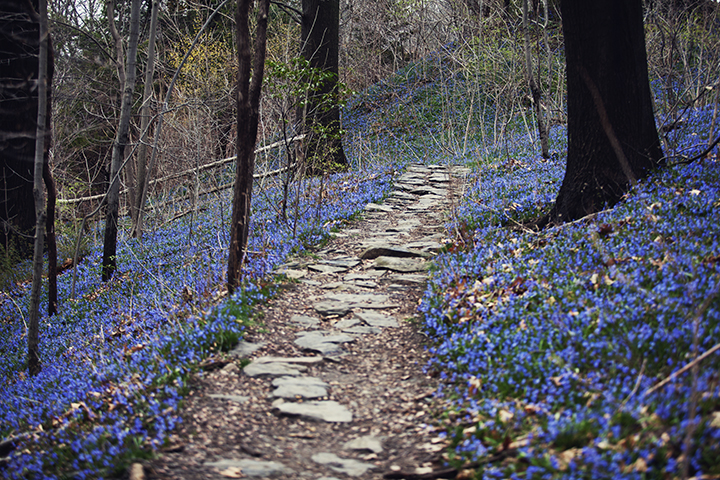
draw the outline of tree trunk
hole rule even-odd
[[[43,187],[43,173],[46,163],[47,152],[46,148],[48,99],[48,82],[49,74],[48,63],[49,39],[47,13],[47,0],[38,0],[38,12],[31,12],[31,16],[36,16],[39,24],[39,45],[37,85],[37,109],[34,160],[33,193],[36,219],[33,262],[33,273],[28,320],[28,370],[30,375],[37,375],[41,369],[39,354],[39,314],[40,292],[42,282],[45,216],[45,197]]]
[[[37,0],[30,2],[11,0],[0,0],[0,233],[0,242],[8,256],[13,250],[23,258],[31,258],[33,250],[33,229],[36,223],[33,193],[33,164],[37,116],[38,112],[36,80],[38,76],[39,26],[33,10],[38,4]]]
[[[104,240],[104,248],[102,266],[102,281],[109,281],[117,265],[116,259],[119,201],[119,176],[124,157],[125,148],[128,142],[128,135],[132,103],[132,98],[135,85],[137,47],[139,30],[140,0],[133,0],[131,9],[130,30],[128,46],[126,76],[124,84],[120,84],[122,88],[121,110],[118,128],[113,146],[110,175],[107,199],[107,209]],[[108,13],[112,25],[112,0],[108,4]]]
[[[539,138],[541,146],[541,155],[546,159],[550,158],[548,142],[548,133],[545,125],[540,102],[541,100],[541,93],[540,88],[534,77],[529,38],[529,10],[528,6],[529,0],[523,0],[523,17],[524,49],[526,68],[526,73],[536,118]]]
[[[152,5],[148,52],[143,97],[143,102],[141,110],[140,144],[138,148],[136,167],[136,180],[135,187],[131,186],[132,192],[130,196],[131,202],[131,216],[133,223],[132,237],[140,238],[142,231],[142,216],[138,213],[143,206],[141,202],[145,197],[143,190],[146,184],[147,170],[147,135],[150,123],[150,107],[154,69],[156,35],[159,4],[159,0],[153,0]]]
[[[238,70],[237,113],[237,156],[236,179],[234,187],[230,245],[229,250],[227,287],[230,294],[240,284],[242,276],[242,266],[246,252],[249,229],[254,165],[254,154],[259,118],[259,107],[265,60],[268,14],[270,0],[260,0],[254,47],[254,61],[251,68],[251,56],[249,18],[249,12],[252,0],[238,0],[236,11]]]
[[[307,173],[314,174],[345,170],[349,166],[342,145],[338,100],[339,46],[339,0],[302,0],[301,34],[301,54],[309,63],[310,67],[330,74],[329,78],[320,84],[318,88],[310,91],[307,104],[299,114],[306,137],[304,143],[306,149],[304,157],[308,163]]]
[[[662,163],[662,153],[655,124],[647,70],[641,0],[616,0],[594,1],[562,0],[561,5],[567,67],[568,129],[568,148],[566,173],[554,207],[549,215],[549,220],[556,224],[579,218],[616,203],[638,179],[643,178]]]
[[[46,157],[43,173],[43,178],[47,192],[47,204],[45,233],[48,245],[47,249],[48,259],[48,315],[53,315],[57,313],[57,307],[58,303],[57,294],[57,251],[55,231],[54,227],[55,219],[55,208],[57,196],[55,183]],[[51,107],[50,98],[48,98],[48,113],[47,118],[48,124],[47,128],[50,128]],[[48,75],[48,88],[51,84],[51,77]],[[47,136],[46,143],[48,143],[50,137]]]

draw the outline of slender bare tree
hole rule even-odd
[[[47,0],[38,0],[38,12],[29,12],[32,16],[36,16],[39,24],[39,53],[37,83],[38,96],[37,107],[37,121],[35,137],[34,174],[33,193],[36,218],[33,263],[33,276],[29,309],[28,334],[28,370],[31,376],[39,373],[41,369],[39,354],[39,312],[40,292],[42,281],[43,259],[45,228],[45,196],[43,188],[43,173],[46,161],[46,141],[48,101],[48,62],[49,40],[47,8]]]
[[[113,147],[107,201],[107,206],[102,267],[102,280],[107,281],[111,278],[117,264],[116,258],[119,208],[119,176],[127,144],[134,87],[135,87],[137,50],[139,33],[140,0],[133,0],[131,8],[130,27],[127,56],[127,66],[125,70],[125,82],[121,81],[122,93],[120,118]],[[114,31],[114,0],[107,0],[108,14],[111,27]]]
[[[154,71],[156,34],[157,31],[159,0],[152,0],[152,5],[147,64],[146,64],[143,100],[141,110],[140,143],[135,163],[136,183],[129,196],[131,205],[131,215],[133,222],[132,236],[138,238],[142,235],[142,217],[138,213],[143,206],[140,201],[145,199],[144,189],[146,185],[147,169],[147,135],[150,124],[150,106],[152,95],[152,87]]]
[[[265,62],[268,15],[270,0],[259,0],[254,47],[254,60],[251,50],[249,11],[253,0],[238,0],[236,11],[238,70],[237,111],[237,146],[236,175],[233,198],[233,209],[231,225],[231,237],[229,251],[227,288],[230,293],[239,285],[242,277],[242,265],[247,252],[247,241],[251,217],[250,212],[252,194],[255,148],[259,118],[260,98]]]

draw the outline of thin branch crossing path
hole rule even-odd
[[[446,441],[435,425],[439,407],[433,395],[440,380],[424,370],[429,355],[415,316],[432,260],[449,236],[445,229],[467,173],[466,168],[412,164],[396,183],[394,193],[382,204],[367,204],[363,218],[337,234],[329,244],[312,255],[290,261],[279,269],[288,279],[277,296],[261,307],[260,321],[229,354],[205,361],[203,371],[191,380],[189,396],[180,413],[184,421],[158,459],[133,467],[144,470],[145,478],[168,479],[275,478],[279,479],[388,478],[437,478],[449,474],[441,455]]]

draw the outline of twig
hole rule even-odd
[[[185,175],[210,169],[230,163],[236,160],[236,156],[232,156],[224,159],[219,160],[183,171],[155,179],[148,182],[151,185],[175,178],[181,177]],[[59,199],[56,203],[67,204],[79,203],[84,201],[97,200],[102,198],[107,194],[103,193],[97,195],[67,199]],[[285,144],[285,139],[254,150],[256,154]],[[254,175],[256,179],[280,173],[286,170],[283,169],[273,171]],[[303,139],[305,135],[300,135],[289,140],[290,143]],[[129,189],[120,190],[120,194],[128,193]]]
[[[720,349],[720,343],[718,343],[705,352],[694,359],[683,367],[655,385],[647,389],[643,394],[644,397],[654,392],[684,373]],[[713,300],[717,297],[720,292],[720,281],[696,312],[695,317],[699,319],[709,307]]]
[[[710,153],[720,142],[720,134],[715,140],[706,150],[692,158],[674,163],[673,165],[684,165],[689,164],[699,159],[704,157]]]
[[[642,380],[646,363],[646,359],[643,360],[639,374],[633,389],[629,394],[623,401],[618,409],[619,412],[623,411],[626,404],[632,396],[636,394]]]

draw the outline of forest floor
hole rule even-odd
[[[433,399],[439,379],[426,369],[428,353],[415,316],[425,287],[430,260],[448,237],[445,227],[463,187],[466,168],[413,165],[399,179],[391,196],[382,205],[368,204],[364,217],[340,232],[320,250],[287,263],[280,269],[288,278],[275,297],[259,306],[259,322],[248,330],[236,349],[206,361],[203,370],[191,379],[190,391],[180,412],[183,422],[158,457],[142,465],[147,479],[254,478],[441,478],[448,470],[441,457],[447,441],[435,425],[437,407]]]

